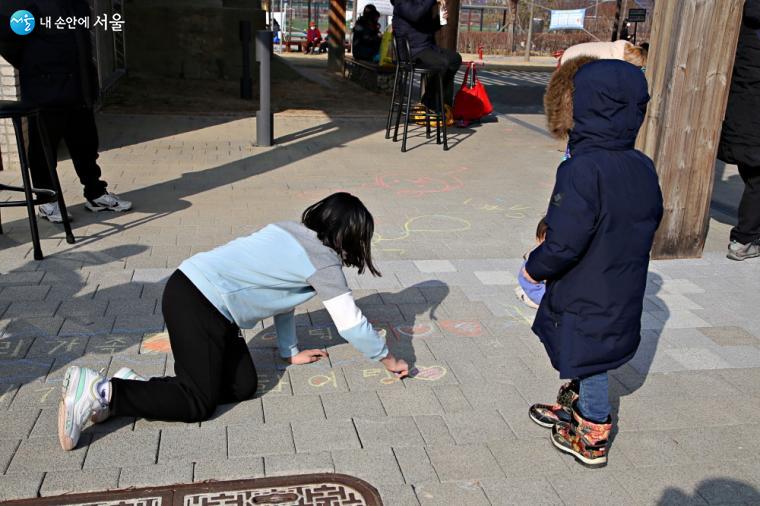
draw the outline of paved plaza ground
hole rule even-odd
[[[553,400],[560,382],[529,326],[535,313],[514,299],[515,275],[545,208],[564,147],[545,133],[539,103],[523,102],[540,94],[549,74],[496,68],[484,75],[497,107],[492,122],[451,131],[452,150],[445,152],[415,131],[406,154],[384,136],[384,110],[370,107],[361,114],[283,113],[275,116],[276,147],[254,148],[255,119],[237,115],[158,115],[100,114],[101,164],[112,191],[134,202],[135,211],[121,215],[87,213],[70,161],[59,167],[78,243],[66,244],[60,227],[40,222],[45,261],[33,261],[24,210],[3,210],[0,266],[0,499],[207,480],[332,471],[357,476],[378,487],[387,505],[576,504],[760,504],[760,321],[757,317],[760,261],[731,262],[723,256],[741,186],[735,167],[719,165],[706,252],[701,259],[652,262],[644,307],[642,343],[636,358],[611,374],[611,395],[618,426],[605,470],[586,470],[551,447],[548,434],[526,416],[530,403]],[[60,382],[67,365],[82,364],[111,373],[126,365],[147,376],[173,373],[163,330],[160,299],[164,280],[183,259],[274,221],[296,219],[307,205],[338,189],[356,193],[376,216],[374,251],[382,278],[346,271],[357,301],[369,319],[388,332],[389,347],[425,374],[399,382],[340,339],[321,305],[314,300],[297,309],[300,342],[328,349],[329,362],[284,368],[276,362],[272,321],[245,332],[260,375],[260,392],[254,400],[220,408],[211,420],[196,425],[120,418],[85,430],[76,451],[62,452],[55,435]],[[0,172],[2,183],[16,180],[16,172]]]

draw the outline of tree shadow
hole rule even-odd
[[[728,478],[713,478],[702,481],[698,484],[693,497],[683,490],[671,486],[665,490],[656,504],[660,506],[695,504],[704,504],[705,500],[708,504],[760,504],[760,491],[751,484]]]

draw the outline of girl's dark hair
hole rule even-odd
[[[548,228],[548,224],[546,223],[545,218],[541,218],[541,219],[538,223],[536,231],[536,237],[539,241],[543,241],[545,239]]]
[[[366,267],[375,277],[382,275],[372,263],[371,254],[371,241],[374,231],[374,221],[372,215],[357,197],[345,192],[337,192],[310,206],[303,212],[301,220],[306,227],[316,232],[318,237],[322,243],[336,251],[341,257],[344,265],[356,267],[359,273],[363,273]]]

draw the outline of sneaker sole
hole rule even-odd
[[[131,209],[132,205],[125,208],[117,207],[96,207],[86,204],[85,207],[88,210],[95,213],[103,211],[121,212],[125,212]]]
[[[760,252],[756,254],[749,255],[743,256],[739,256],[733,253],[734,252],[730,252],[725,256],[729,259],[736,261],[743,261],[743,260],[755,258],[760,257]]]
[[[62,397],[59,403],[58,418],[58,431],[59,443],[64,451],[69,451],[75,448],[78,441],[74,441],[66,432],[66,425],[68,410],[66,402],[68,388],[71,383],[71,375],[74,370],[73,368],[69,368],[65,374],[62,386]]]
[[[40,213],[38,213],[38,217],[46,220],[52,223],[59,224],[63,223],[62,217],[61,219],[54,219],[52,218],[48,215]],[[72,219],[68,220],[71,221],[71,220]]]
[[[587,468],[594,469],[605,467],[607,464],[607,457],[603,457],[594,459],[589,459],[579,454],[573,450],[563,445],[556,440],[552,434],[551,440],[552,444],[559,450],[573,456],[577,462]]]
[[[532,421],[538,425],[545,428],[549,428],[550,429],[554,427],[554,423],[550,423],[542,421],[535,417],[533,413],[532,413],[529,408],[529,416]]]

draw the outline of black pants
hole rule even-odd
[[[96,161],[98,157],[98,135],[93,110],[89,108],[77,108],[64,111],[44,112],[40,116],[46,128],[50,143],[50,153],[55,157],[60,143],[63,138],[67,146],[76,172],[81,182],[84,186],[84,195],[86,199],[91,200],[96,199],[106,193],[107,183],[101,180],[101,170]],[[41,141],[36,124],[36,119],[32,119],[30,123],[29,160],[33,184],[35,188],[54,189],[47,166]]]
[[[163,296],[163,313],[169,335],[173,355],[176,377],[153,378],[148,381],[112,379],[111,413],[115,416],[135,416],[157,420],[195,422],[208,419],[219,404],[242,401],[253,397],[257,389],[257,375],[250,353],[243,338],[239,336],[239,328],[224,317],[181,271],[177,270],[168,280]]]
[[[738,167],[740,175],[745,184],[745,188],[738,209],[738,225],[731,230],[730,238],[744,244],[760,239],[760,167],[751,167],[740,163]]]
[[[430,109],[437,109],[438,101],[438,91],[437,76],[441,74],[443,79],[444,99],[444,103],[451,106],[453,102],[453,90],[454,78],[462,63],[462,57],[455,51],[434,46],[423,50],[415,56],[415,61],[426,67],[437,71],[437,73],[430,76],[424,87],[425,92],[421,102]]]

